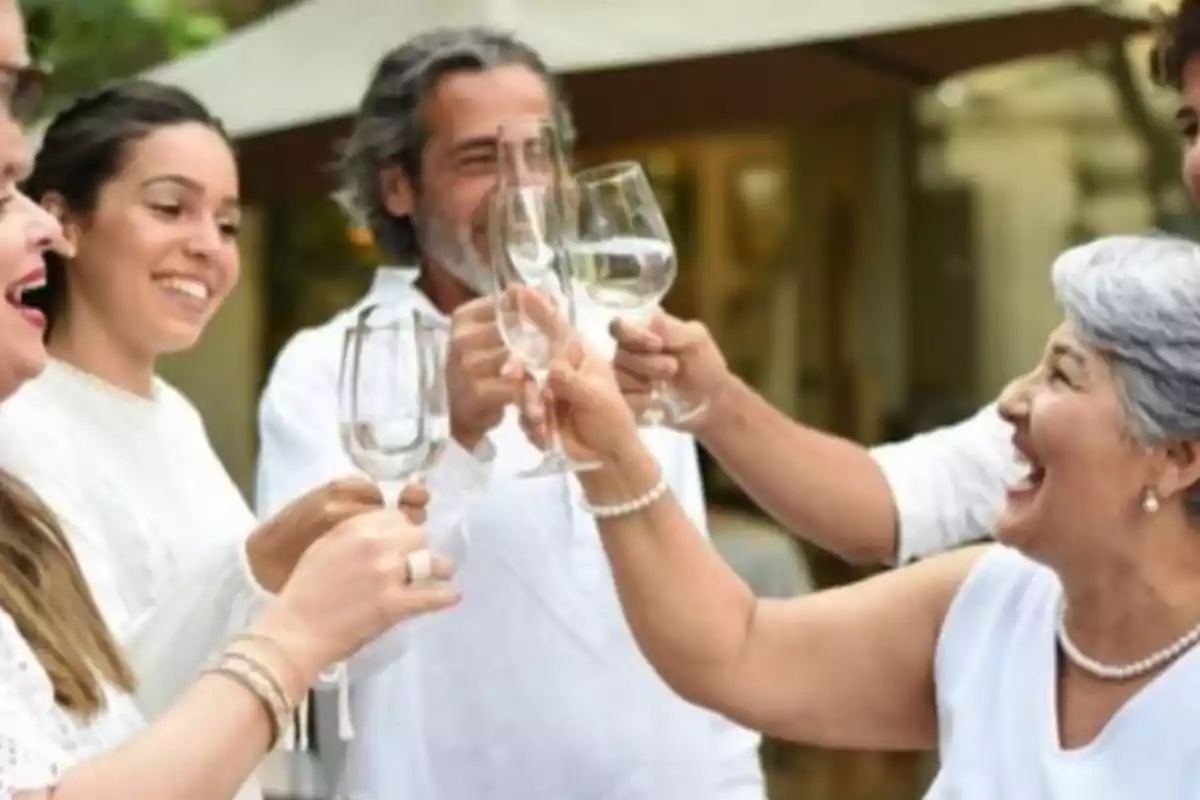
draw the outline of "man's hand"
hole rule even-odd
[[[705,325],[695,321],[686,322],[660,312],[647,328],[619,319],[612,323],[611,332],[619,347],[613,361],[621,389],[634,412],[640,415],[647,406],[655,383],[666,385],[682,399],[690,403],[711,403],[729,382],[731,375],[725,359]]]
[[[519,402],[527,376],[524,369],[513,357],[501,337],[496,320],[495,301],[490,297],[482,297],[461,306],[452,316],[447,362],[447,390],[449,397],[451,434],[465,450],[473,451],[479,443],[502,419],[505,405]]]

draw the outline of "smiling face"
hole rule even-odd
[[[3,288],[3,301],[0,305],[0,399],[7,397],[23,383],[39,374],[46,364],[47,354],[43,339],[46,321],[42,312],[23,303],[23,294],[44,284],[46,275],[43,255],[59,243],[60,229],[56,220],[43,209],[17,190],[13,176],[20,167],[0,164],[0,284]],[[9,150],[4,143],[0,142],[0,152]]]
[[[0,287],[3,291],[3,300],[0,304],[0,399],[8,396],[25,381],[37,375],[44,367],[47,357],[43,341],[44,318],[41,313],[22,304],[22,293],[41,284],[45,278],[43,254],[57,243],[60,231],[56,220],[17,190],[17,184],[29,168],[29,154],[23,135],[10,113],[0,112]],[[0,72],[16,69],[28,64],[23,25],[16,2],[0,0]]]
[[[463,284],[479,293],[490,289],[490,275],[485,270],[487,247],[485,200],[496,185],[499,150],[498,131],[517,122],[551,117],[553,109],[552,93],[544,78],[524,65],[512,64],[479,71],[453,71],[441,77],[423,104],[424,122],[429,137],[422,156],[420,182],[414,186],[399,167],[384,168],[380,183],[387,211],[398,217],[412,214],[424,252]]]
[[[100,327],[108,338],[141,355],[154,357],[191,348],[238,280],[239,258],[236,242],[239,220],[237,167],[231,149],[219,133],[202,124],[191,122],[161,127],[129,145],[118,172],[101,186],[93,210],[79,215],[63,208],[52,194],[42,201],[60,212],[76,256],[68,263],[64,314],[72,330],[83,334]]]
[[[1146,518],[1141,506],[1147,487],[1154,486],[1161,458],[1155,450],[1138,444],[1130,435],[1114,372],[1108,361],[1081,343],[1066,323],[1052,333],[1039,367],[1007,386],[1000,402],[1001,415],[1014,427],[1014,445],[1030,468],[1025,478],[1009,488],[1007,505],[994,533],[1000,541],[1052,561],[1061,548],[1103,547],[1103,531],[1127,532]]]

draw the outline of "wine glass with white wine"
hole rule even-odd
[[[623,319],[647,325],[677,278],[676,249],[660,206],[642,167],[636,162],[616,162],[581,171],[573,177],[571,210],[577,215],[568,249],[573,277],[590,301]],[[665,384],[652,385],[649,402],[640,419],[646,425],[681,424],[694,418],[704,409],[704,398],[681,398]]]

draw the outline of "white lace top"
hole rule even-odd
[[[53,786],[64,772],[77,763],[117,746],[142,726],[142,718],[127,695],[109,692],[107,709],[86,724],[55,704],[50,679],[8,615],[0,610],[0,800],[10,800],[17,791],[43,789]]]
[[[175,387],[156,379],[151,399],[128,394],[64,363],[53,361],[42,374],[0,405],[0,467],[26,482],[54,514],[67,535],[103,617],[129,659],[139,684],[133,701],[144,719],[152,720],[176,700],[232,635],[244,630],[261,609],[268,595],[255,584],[246,564],[243,543],[257,521],[210,445],[202,420],[193,405]],[[92,745],[116,735],[116,727],[96,732]],[[258,796],[256,785],[243,796]]]

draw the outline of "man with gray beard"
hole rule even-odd
[[[514,473],[540,460],[514,413],[528,379],[505,370],[508,359],[487,292],[486,237],[482,208],[496,181],[499,126],[519,119],[551,118],[569,139],[570,118],[539,55],[505,34],[469,27],[420,34],[384,57],[368,89],[344,158],[347,197],[368,222],[378,245],[395,266],[381,267],[365,299],[321,326],[299,332],[279,355],[262,399],[258,510],[267,514],[323,480],[355,470],[338,441],[337,376],[343,333],[357,311],[370,302],[415,309],[451,321],[451,344],[447,370],[452,439],[430,477],[432,538],[466,561],[456,579],[465,597],[460,608],[428,625],[396,630],[350,668],[354,737],[349,746],[340,794],[350,797],[437,800],[564,800],[764,800],[757,736],[678,698],[643,660],[626,628],[591,516],[581,511],[578,485],[573,478],[518,479]],[[645,432],[675,492],[703,532],[705,507],[693,438],[667,429]],[[605,320],[580,317],[595,345],[615,351]]]

